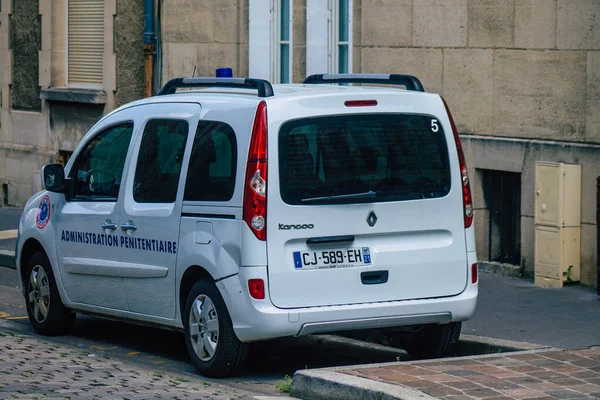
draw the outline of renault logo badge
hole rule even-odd
[[[377,217],[374,211],[370,211],[366,220],[369,226],[372,227],[376,224],[377,220]]]

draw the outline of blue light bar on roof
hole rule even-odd
[[[232,78],[233,76],[232,69],[230,68],[217,68],[216,71],[216,77],[219,78]]]

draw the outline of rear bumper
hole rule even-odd
[[[301,336],[315,333],[433,323],[448,323],[454,321],[463,321],[471,318],[475,310],[478,292],[478,284],[471,284],[470,272],[467,286],[463,292],[456,296],[440,298],[346,305],[288,309],[281,309],[274,306],[268,298],[268,287],[266,287],[266,300],[255,300],[250,297],[246,281],[251,278],[261,278],[268,283],[266,267],[244,267],[239,274],[217,282],[230,314],[236,334],[241,341],[250,342],[288,336]]]

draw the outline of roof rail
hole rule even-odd
[[[308,76],[304,81],[303,84],[324,84],[347,83],[365,83],[391,85],[400,85],[405,86],[407,90],[424,92],[425,91],[419,79],[411,75],[391,74],[316,74]]]
[[[254,89],[258,91],[258,97],[270,97],[274,95],[273,89],[271,84],[269,81],[261,79],[245,78],[225,78],[203,77],[196,77],[194,78],[174,78],[168,81],[156,95],[160,95],[175,94],[177,89],[184,88],[218,87],[236,88],[245,89]]]

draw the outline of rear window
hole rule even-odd
[[[283,201],[290,205],[331,204],[343,204],[367,202],[385,202],[443,197],[448,194],[450,187],[450,173],[446,141],[441,125],[435,117],[422,115],[387,114],[320,117],[291,121],[281,127],[279,135],[280,181],[281,194]]]

